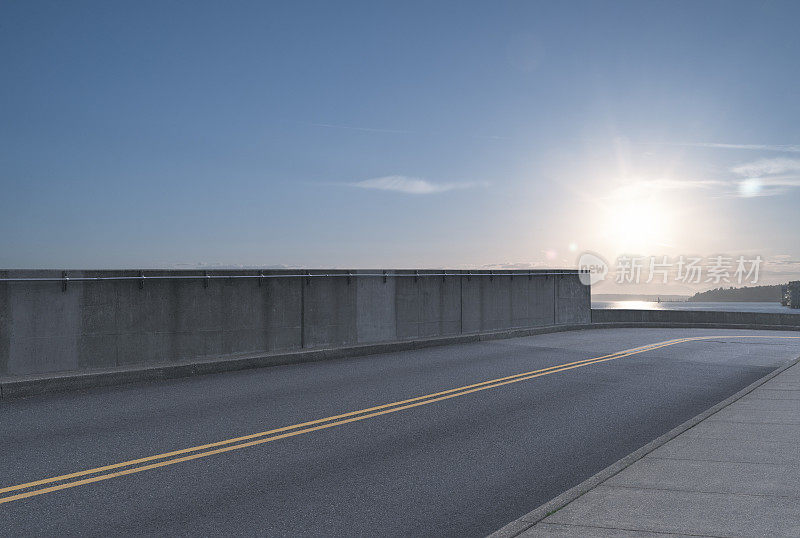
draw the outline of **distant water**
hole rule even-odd
[[[592,301],[592,308],[599,309],[621,309],[644,310],[682,310],[705,311],[725,311],[748,312],[771,313],[800,314],[800,309],[793,309],[782,306],[778,303],[766,302],[667,302],[633,301]]]

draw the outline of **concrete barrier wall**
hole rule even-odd
[[[245,279],[129,280],[69,282],[64,290],[61,282],[0,282],[0,377],[74,371],[80,372],[120,366],[159,365],[195,359],[335,347],[560,324],[588,323],[590,319],[590,289],[579,282],[577,271],[562,275],[532,274],[525,271],[498,271],[492,276],[467,276],[466,271],[440,276],[425,276],[433,271],[388,271],[409,276],[358,276],[382,271],[352,271],[352,276]],[[2,278],[61,278],[61,271],[7,271],[0,271]],[[139,271],[69,271],[69,278],[139,276]],[[201,271],[144,271],[144,276],[203,276]],[[214,271],[212,276],[259,275],[258,271]],[[267,276],[299,273],[295,271],[264,271]],[[345,274],[349,271],[323,271],[328,274]]]
[[[800,327],[800,315],[794,314],[715,311],[648,310],[593,309],[591,313],[592,317],[592,323],[665,323],[688,324],[718,324],[760,326],[779,326]]]

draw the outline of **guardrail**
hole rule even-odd
[[[430,273],[421,273],[417,271],[410,273],[385,272],[377,273],[350,272],[342,273],[311,273],[311,272],[292,274],[244,274],[222,275],[203,274],[199,275],[160,275],[148,276],[142,273],[136,276],[82,277],[69,277],[65,270],[63,277],[24,277],[0,278],[0,282],[71,282],[114,281],[161,280],[244,279],[290,278],[341,277],[405,277],[418,278],[431,277],[464,276],[470,277],[475,276],[529,276],[575,275],[587,272],[580,270],[573,271],[513,272],[480,272],[474,273],[470,271],[465,272],[461,271]]]
[[[214,280],[234,280],[241,279],[256,280],[291,278],[304,278],[309,281],[313,278],[320,278],[343,277],[349,280],[354,277],[382,277],[385,283],[389,277],[408,278],[446,277],[453,276],[479,277],[488,276],[492,278],[496,276],[526,276],[530,279],[534,276],[561,276],[568,275],[572,276],[587,272],[582,270],[564,271],[530,271],[506,270],[511,272],[495,272],[491,270],[487,272],[458,271],[448,272],[421,272],[415,269],[413,273],[401,273],[394,269],[393,272],[386,271],[378,272],[323,272],[283,273],[268,274],[261,271],[256,274],[211,274],[207,271],[194,275],[148,275],[141,271],[138,275],[120,276],[84,276],[70,277],[68,271],[63,271],[61,277],[0,277],[0,283],[31,282],[62,282],[62,292],[67,290],[69,282],[137,281],[142,289],[146,280],[199,280],[207,282]]]

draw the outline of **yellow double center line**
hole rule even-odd
[[[622,358],[685,342],[723,338],[800,338],[796,336],[707,336],[676,339],[625,350],[612,354],[573,362],[499,378],[399,401],[243,436],[81,471],[11,486],[0,488],[0,495],[14,491],[27,490],[0,498],[0,504],[162,467],[214,455],[337,426],[436,402],[572,369]]]

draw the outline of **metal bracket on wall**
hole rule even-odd
[[[385,271],[382,271],[383,277],[383,283],[386,283],[387,281],[387,271],[383,270]]]
[[[446,281],[447,273],[446,271],[443,271],[442,280],[443,284]]]
[[[415,270],[415,274],[414,278],[415,282],[417,282],[419,278],[419,271],[417,270]]]
[[[310,286],[311,280],[311,273],[309,272],[305,272],[306,278],[305,278],[307,287],[308,286]]]
[[[492,281],[493,281],[494,272],[495,271],[491,270],[489,272],[489,280]]]
[[[471,281],[471,271],[467,271],[467,281]]]
[[[141,291],[144,287],[144,281],[146,277],[142,271],[139,272],[139,278],[138,287]]]
[[[532,276],[532,274],[529,270],[528,275],[528,280],[531,280]]]
[[[351,283],[352,273],[348,271],[347,276],[347,284],[350,285]]]
[[[206,272],[205,270],[204,275],[203,286],[204,288],[208,288],[210,279],[210,276],[207,270]]]
[[[261,287],[263,283],[264,278],[264,274],[263,271],[260,271],[259,274],[258,282],[258,286]]]
[[[62,292],[66,292],[69,279],[67,271],[63,271],[62,274]]]

